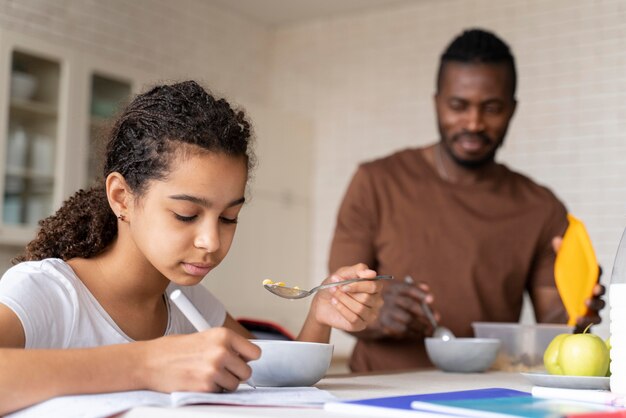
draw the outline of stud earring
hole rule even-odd
[[[121,214],[120,213],[117,217],[119,220],[123,222],[124,220],[125,222],[125,215]]]

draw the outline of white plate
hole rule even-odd
[[[586,389],[609,390],[609,377],[570,376],[546,374],[544,373],[520,373],[534,385],[538,386],[564,388],[575,389]]]

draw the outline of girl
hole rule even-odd
[[[0,282],[0,415],[58,395],[144,389],[163,391],[232,391],[252,374],[247,362],[260,357],[260,349],[248,340],[251,336],[199,282],[225,258],[233,239],[253,158],[250,143],[250,125],[241,111],[234,111],[224,99],[215,99],[192,80],[178,84],[158,86],[134,99],[120,116],[107,143],[103,185],[75,193],[54,215],[42,221],[39,234]],[[358,332],[375,319],[382,304],[379,282],[363,282],[316,294],[297,340],[328,342],[331,327]],[[198,334],[166,296],[179,287],[213,326],[222,325]],[[362,264],[340,269],[326,281],[356,277],[373,277],[376,273]]]

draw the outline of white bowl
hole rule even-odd
[[[445,341],[439,338],[425,338],[426,350],[432,363],[441,370],[449,372],[468,373],[482,372],[488,369],[492,365],[496,358],[501,343],[500,340],[493,338],[457,338]]]
[[[333,351],[333,344],[272,340],[253,340],[252,342],[260,347],[262,351],[261,358],[249,363],[252,368],[252,382],[257,386],[279,387],[284,386],[310,386],[318,382],[325,374],[329,367]]]
[[[34,95],[36,91],[37,85],[37,81],[36,77],[30,74],[22,72],[16,71],[11,72],[11,96],[18,99],[27,100],[31,99]]]

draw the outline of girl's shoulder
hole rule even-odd
[[[57,258],[49,258],[47,259],[32,261],[27,261],[14,265],[5,272],[1,280],[14,277],[27,277],[44,276],[62,278],[74,281],[76,277],[71,268],[65,261]]]
[[[46,259],[38,261],[29,261],[20,263],[8,269],[0,280],[0,303],[12,310],[21,322],[24,330],[26,348],[66,348],[71,346],[78,313],[81,307],[82,296],[85,292],[81,290],[80,281],[68,264],[59,259]]]
[[[20,288],[19,289],[37,288],[37,292],[45,292],[45,289],[55,288],[60,289],[65,293],[74,294],[77,287],[80,281],[71,268],[65,261],[55,258],[50,258],[36,261],[26,261],[15,265],[8,269],[0,279],[0,293],[5,292],[10,289]]]

